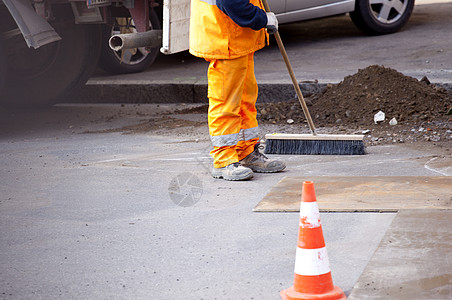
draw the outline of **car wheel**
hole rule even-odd
[[[356,0],[355,5],[355,10],[349,14],[355,25],[360,29],[368,34],[375,35],[394,33],[402,28],[408,20],[413,10],[415,0]]]
[[[109,46],[109,40],[112,35],[117,34],[137,32],[131,18],[127,17],[128,18],[114,18],[108,25],[104,25],[102,36],[102,46],[101,55],[99,61],[99,67],[111,74],[120,74],[141,72],[148,68],[155,60],[159,51],[159,47],[151,48],[149,52],[145,47],[129,49],[125,49],[118,51],[112,50]],[[150,29],[161,29],[160,22],[156,13],[154,10],[150,10],[149,16],[150,18]]]
[[[22,40],[23,46],[19,46],[8,53],[7,62],[7,71],[0,104],[6,107],[35,107],[51,105],[64,100],[83,86],[92,74],[96,67],[100,52],[100,45],[101,30],[100,25],[76,25],[70,5],[55,5],[53,9],[55,19],[51,24],[62,39],[58,41],[42,46],[37,49],[29,49]]]

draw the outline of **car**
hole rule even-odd
[[[401,29],[408,20],[411,15],[414,5],[415,0],[315,0],[289,0],[283,1],[269,0],[269,4],[273,11],[277,14],[278,20],[281,24],[308,20],[339,15],[349,13],[352,20],[357,27],[366,33],[372,35],[377,35],[393,33]]]
[[[283,24],[341,15],[349,13],[352,21],[356,26],[367,34],[372,35],[390,34],[396,32],[402,28],[408,20],[411,15],[414,6],[415,0],[267,0],[271,9],[277,16],[279,24]],[[116,74],[140,72],[147,69],[154,61],[158,53],[159,48],[151,48],[149,51],[144,48],[138,48],[115,51],[108,47],[108,40],[113,34],[129,32],[134,32],[134,26],[130,18],[116,18],[111,20],[104,27],[102,40],[104,41],[99,64],[101,68],[112,74]],[[161,21],[157,15],[163,15],[157,9],[157,13],[152,12],[150,16],[151,28],[161,29]]]

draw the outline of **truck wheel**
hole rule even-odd
[[[51,23],[63,40],[48,44],[37,49],[30,49],[25,46],[15,50],[7,57],[8,65],[4,88],[1,99],[1,105],[9,107],[35,107],[51,105],[64,100],[84,85],[96,68],[101,46],[100,42],[101,30],[100,25],[76,25],[70,5],[56,5],[54,10],[55,22]]]
[[[356,0],[355,5],[355,10],[350,13],[350,17],[356,26],[367,34],[377,35],[393,33],[401,29],[408,20],[411,15],[414,5],[415,0],[394,0],[390,1],[376,0]]]
[[[109,40],[111,36],[115,34],[136,32],[136,31],[130,17],[125,18],[113,18],[107,25],[103,25],[102,36],[102,46],[101,55],[99,61],[99,67],[111,74],[121,74],[141,72],[147,69],[155,60],[159,52],[159,47],[151,48],[150,52],[144,48],[124,49],[120,51],[114,51],[109,46]],[[160,22],[156,13],[154,10],[150,10],[149,15],[151,29],[161,29]]]

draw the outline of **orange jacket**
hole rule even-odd
[[[196,56],[208,59],[234,59],[254,52],[262,48],[266,45],[267,35],[265,29],[256,30],[246,27],[242,27],[237,24],[216,6],[216,0],[191,0],[191,7],[190,30],[190,45],[189,49],[190,53]],[[260,0],[250,0],[250,3],[262,9],[264,8]]]

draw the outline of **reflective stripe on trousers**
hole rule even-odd
[[[259,131],[258,127],[253,127],[255,128],[241,129],[239,133],[229,134],[230,135],[211,136],[212,145],[215,147],[230,146],[236,145],[240,141],[245,141],[257,138],[259,137]]]
[[[209,131],[214,148],[210,153],[214,160],[214,167],[218,168],[226,166],[232,163],[237,162],[251,153],[254,149],[254,145],[259,141],[258,132],[258,124],[256,118],[257,115],[255,105],[257,98],[258,88],[254,73],[254,53],[235,59],[221,60],[209,60],[208,81],[209,114],[208,115]]]

